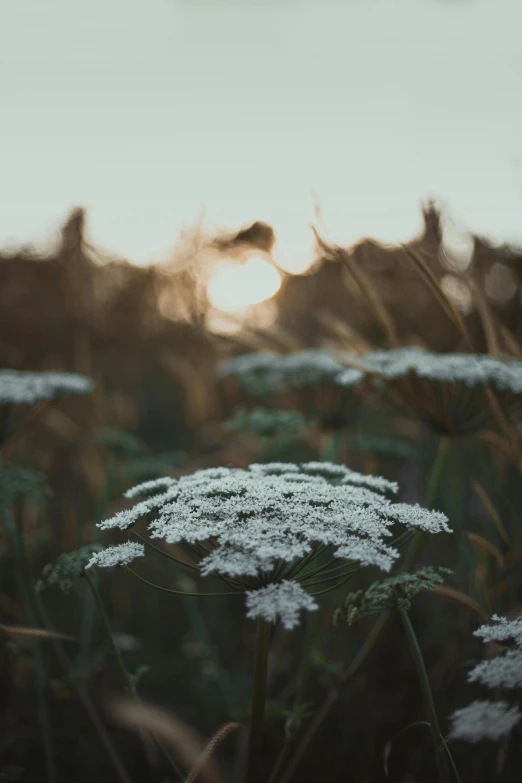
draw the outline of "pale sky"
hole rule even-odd
[[[297,254],[309,242],[314,190],[322,206],[322,228],[332,240],[349,243],[366,234],[388,241],[407,240],[420,226],[419,201],[432,195],[444,202],[459,225],[501,241],[522,241],[522,0],[60,0],[0,0],[0,246],[45,242],[74,205],[87,207],[89,234],[95,243],[139,263],[166,259],[180,228],[194,223],[205,206],[205,226],[234,229],[256,219],[268,221]]]

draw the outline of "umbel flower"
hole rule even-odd
[[[58,397],[74,394],[84,394],[93,390],[94,382],[89,378],[79,374],[63,372],[41,372],[21,371],[9,369],[0,369],[0,405],[33,405],[38,402],[52,400]]]
[[[12,435],[20,419],[39,411],[38,403],[44,403],[72,394],[84,394],[89,392],[93,389],[94,383],[90,378],[74,373],[21,371],[9,369],[0,369],[0,443],[5,443]]]
[[[486,642],[513,642],[512,646],[500,654],[478,664],[468,674],[468,680],[480,683],[488,688],[510,690],[522,687],[522,619],[510,621],[503,617],[493,615],[494,625],[484,625],[474,632],[475,636],[481,637]],[[519,704],[508,703],[504,698],[496,700],[476,700],[466,707],[456,710],[452,717],[453,721],[452,734],[453,738],[476,742],[485,739],[497,740],[508,735],[522,718],[522,713]]]
[[[350,389],[364,379],[364,373],[357,369],[347,369],[343,359],[352,356],[341,352],[329,351],[321,349],[308,349],[302,351],[278,355],[264,352],[244,354],[221,362],[217,372],[223,377],[234,376],[244,391],[253,398],[261,398],[286,403],[288,407],[301,410],[306,416],[319,420],[325,429],[337,429],[345,425],[353,411],[356,400]],[[336,378],[344,368],[344,381],[342,385],[336,383]]]
[[[493,389],[503,412],[513,423],[522,419],[522,362],[514,360],[505,361],[486,355],[455,353],[431,353],[415,346],[387,351],[379,351],[359,356],[355,363],[358,369],[365,370],[378,386],[384,386],[397,399],[439,433],[451,437],[473,433],[491,426],[495,422],[486,390]],[[342,385],[353,386],[352,368],[337,376],[337,382]]]
[[[141,541],[151,547],[151,539],[162,539],[168,544],[185,547],[198,565],[191,564],[204,576],[215,575],[227,584],[231,593],[245,594],[248,617],[274,621],[279,617],[286,628],[294,628],[302,610],[311,611],[317,608],[314,597],[344,583],[359,566],[375,566],[387,572],[398,555],[397,544],[416,530],[434,533],[449,531],[445,514],[416,506],[390,501],[384,493],[397,491],[397,485],[381,477],[357,473],[344,466],[327,463],[311,462],[300,465],[288,463],[251,464],[247,470],[223,467],[201,470],[178,479],[164,478],[138,485],[125,494],[128,499],[144,498],[131,507],[100,523],[102,529],[132,529],[140,519],[147,519],[148,540],[135,531]],[[143,555],[144,548],[128,543],[94,554],[90,564],[101,566],[128,565],[132,555]],[[396,524],[405,528],[400,539],[389,542]]]

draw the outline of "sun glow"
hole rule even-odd
[[[252,257],[246,263],[239,265],[228,262],[220,262],[216,264],[208,284],[207,291],[211,304],[217,309],[228,313],[241,311],[252,305],[258,304],[273,297],[279,289],[281,284],[281,277],[275,268],[268,262],[260,258]]]

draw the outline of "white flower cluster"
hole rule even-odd
[[[354,385],[364,378],[364,374],[360,370],[346,368],[342,360],[343,356],[352,356],[347,354],[319,349],[307,349],[302,351],[278,355],[264,352],[244,354],[221,362],[217,372],[222,376],[234,375],[238,377],[246,391],[254,396],[278,393],[286,387],[304,387],[323,382],[333,382],[344,368],[344,386]]]
[[[146,491],[150,496],[98,525],[102,528],[128,528],[143,517],[147,518],[150,537],[163,539],[170,544],[208,542],[211,551],[200,559],[199,567],[203,576],[214,573],[229,579],[247,578],[259,587],[266,587],[266,576],[277,565],[291,564],[299,580],[299,563],[322,547],[332,547],[334,557],[389,570],[399,552],[385,540],[392,535],[391,528],[397,522],[409,528],[432,532],[449,531],[446,517],[441,513],[390,501],[382,493],[397,490],[396,484],[380,477],[362,475],[340,465],[312,462],[300,465],[283,463],[253,464],[247,470],[232,468],[216,468],[201,470],[178,479],[161,479],[155,484],[148,482],[125,493],[131,498]],[[253,602],[251,612],[266,604]],[[288,598],[290,587],[282,594]],[[284,576],[273,580],[279,583]]]
[[[59,372],[36,372],[0,369],[0,404],[30,405],[40,401],[52,400],[56,397],[71,394],[84,394],[90,392],[94,387],[94,382],[88,377],[73,373]]]
[[[248,591],[246,595],[247,617],[254,619],[260,617],[270,622],[275,622],[279,616],[285,628],[291,630],[299,624],[299,614],[300,610],[313,611],[320,607],[314,600],[296,581],[284,580],[279,583],[274,583],[253,591]]]
[[[469,387],[490,383],[499,391],[506,391],[517,394],[522,392],[522,362],[514,360],[504,361],[488,355],[457,353],[433,353],[414,346],[400,349],[373,352],[358,357],[358,362],[370,370],[392,379],[405,378],[411,371],[418,377],[441,382],[460,382]],[[352,371],[348,370],[338,375],[337,382],[342,385],[352,385]]]
[[[511,706],[505,701],[476,700],[466,707],[458,710],[453,715],[454,724],[451,736],[456,739],[462,739],[474,743],[484,739],[498,740],[508,735],[521,718],[522,714],[517,706]]]
[[[96,565],[100,567],[106,567],[123,566],[128,564],[138,557],[145,555],[145,549],[143,544],[128,541],[123,543],[94,553],[85,567],[86,569]]]
[[[494,625],[483,625],[473,635],[480,637],[486,642],[503,642],[511,640],[515,641],[515,647],[495,657],[480,663],[469,672],[468,677],[469,681],[476,681],[490,688],[512,689],[522,687],[522,619],[509,621],[505,618],[493,615]],[[484,700],[474,702],[467,707],[456,711],[452,716],[453,720],[452,736],[474,742],[484,738],[497,739],[507,735],[522,717],[522,713],[517,705],[510,705],[503,700],[497,701]]]

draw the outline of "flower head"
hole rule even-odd
[[[319,608],[314,599],[295,581],[284,580],[278,583],[271,584],[254,591],[248,591],[246,595],[247,617],[254,619],[260,617],[270,622],[274,622],[279,615],[285,628],[290,630],[299,624],[299,614],[300,610],[313,611]]]
[[[514,641],[514,646],[498,655],[476,665],[468,674],[468,680],[480,683],[488,688],[509,690],[521,688],[522,684],[522,620],[509,621],[505,618],[493,615],[494,625],[484,625],[475,631],[474,635],[482,638],[486,643],[494,641],[499,642]],[[456,711],[453,715],[453,723],[452,736],[474,742],[483,738],[498,739],[507,735],[522,717],[519,705],[509,705],[505,700],[493,701],[474,701],[467,707]]]
[[[128,541],[121,544],[94,552],[85,566],[86,570],[94,565],[102,567],[106,567],[123,566],[128,564],[138,557],[145,555],[145,550],[143,544]]]
[[[322,552],[328,549],[334,559],[388,570],[399,553],[388,541],[396,522],[408,528],[437,532],[449,530],[444,515],[422,509],[412,512],[412,507],[390,501],[383,493],[397,491],[397,485],[381,477],[362,475],[339,465],[312,462],[300,465],[283,463],[253,464],[246,470],[234,468],[216,468],[198,471],[178,479],[158,480],[155,489],[151,482],[140,487],[150,496],[98,525],[104,529],[132,527],[140,518],[146,518],[149,537],[163,539],[167,544],[188,546],[192,556],[196,555],[202,576],[216,575],[235,588],[248,594],[248,607],[266,617],[268,594],[274,596],[274,605],[284,598],[284,612],[274,611],[290,620],[288,602],[293,595],[294,605],[310,610],[313,606],[302,597],[309,572],[306,567]],[[254,594],[270,585],[274,587],[260,603]],[[101,553],[90,562],[104,563]],[[126,496],[135,497],[138,490],[131,490]]]
[[[343,426],[353,412],[355,398],[351,391],[364,377],[364,373],[356,369],[347,369],[343,361],[344,353],[314,348],[297,352],[284,354],[255,353],[237,356],[222,362],[217,369],[221,376],[234,376],[248,395],[255,398],[272,398],[285,407],[302,410],[306,416],[319,420],[324,427],[333,429]],[[336,384],[336,378],[344,368],[344,381],[342,385]]]
[[[498,394],[503,409],[510,418],[519,421],[522,417],[522,362],[514,360],[505,361],[486,355],[455,353],[433,353],[414,347],[374,352],[358,357],[358,367],[364,367],[377,385],[384,386],[402,403],[438,432],[452,436],[475,432],[492,424],[490,408],[485,392],[489,385]],[[342,385],[352,383],[352,369],[339,373],[336,381]]]
[[[0,374],[0,404],[25,405],[32,405],[40,401],[46,401],[71,394],[84,394],[93,390],[94,382],[89,378],[79,374],[63,372],[36,372],[1,369]]]
[[[476,700],[466,707],[456,710],[453,715],[453,725],[451,736],[455,739],[460,739],[475,743],[483,739],[499,740],[509,734],[522,717],[520,710],[516,705],[510,705],[504,701]]]

